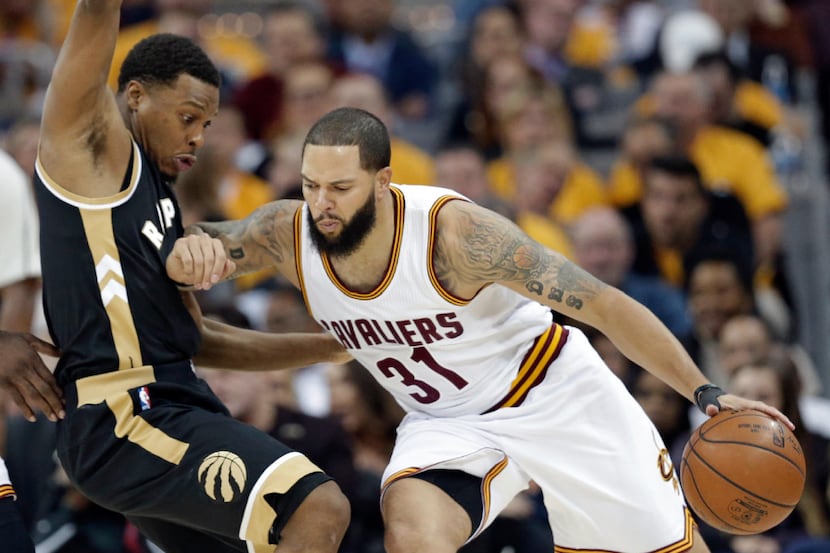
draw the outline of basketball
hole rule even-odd
[[[805,458],[798,440],[787,427],[762,412],[753,410],[732,411],[724,410],[705,422],[693,432],[682,454],[680,476],[687,503],[700,518],[711,526],[727,533],[738,535],[757,534],[775,526],[784,520],[796,506],[804,489],[806,469]]]

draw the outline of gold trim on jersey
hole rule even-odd
[[[143,365],[138,336],[128,299],[120,257],[114,234],[111,209],[103,210],[79,209],[87,241],[94,263],[103,305],[108,317],[114,345],[118,356],[118,369],[134,368]]]
[[[295,267],[298,277],[298,282],[300,290],[303,296],[306,307],[311,317],[314,318],[307,292],[303,275],[302,248],[302,218],[304,209],[301,205],[294,214],[294,234],[295,260]]]
[[[142,159],[137,143],[132,140],[132,170],[127,188],[113,195],[100,198],[90,198],[72,192],[64,188],[48,175],[40,160],[39,155],[36,159],[36,172],[47,189],[54,195],[65,202],[78,208],[94,210],[103,209],[110,209],[125,202],[136,190],[142,166]]]
[[[107,398],[106,403],[116,420],[114,434],[119,438],[126,438],[151,453],[175,465],[179,464],[187,451],[189,444],[173,438],[160,429],[153,426],[140,416],[134,415],[134,409],[133,400],[128,391],[123,393]]]
[[[683,538],[665,547],[654,550],[648,553],[680,553],[690,550],[694,543],[694,530],[695,524],[689,510],[684,507],[685,519],[685,528]],[[554,553],[617,553],[611,550],[585,549],[571,548],[555,545],[554,548]]]
[[[330,280],[343,294],[354,299],[363,300],[371,300],[380,296],[387,288],[391,282],[397,267],[402,241],[404,218],[404,197],[402,192],[391,186],[394,203],[394,233],[392,253],[384,275],[379,284],[372,291],[365,293],[357,292],[349,289],[346,285],[341,282],[331,266],[328,257],[324,252],[321,256],[324,268]]]
[[[75,383],[77,394],[77,406],[92,405],[103,402],[108,398],[122,393],[128,390],[147,385],[156,381],[154,369],[152,366],[144,366],[136,368],[115,371],[77,379]]]
[[[17,498],[16,493],[11,484],[0,485],[0,499],[7,497]]]
[[[443,299],[452,304],[458,306],[466,306],[473,298],[466,299],[455,296],[444,288],[437,277],[434,266],[434,254],[436,230],[436,221],[438,213],[445,204],[452,200],[465,200],[456,196],[447,195],[441,197],[435,202],[430,210],[429,217],[429,234],[427,252],[427,270],[430,281],[433,287]]]
[[[504,407],[515,407],[522,404],[531,389],[543,381],[548,368],[560,353],[562,347],[567,340],[568,330],[555,323],[538,337],[524,358],[507,394],[498,403],[483,412],[488,413]]]
[[[240,539],[246,540],[255,547],[261,547],[269,543],[269,533],[274,521],[281,513],[275,513],[274,507],[267,501],[266,496],[273,493],[284,494],[303,477],[310,474],[323,471],[304,456],[296,452],[292,452],[278,459],[265,470],[253,486],[249,495],[240,527],[239,534]],[[262,551],[273,551],[274,546],[270,545],[270,549],[262,549]]]

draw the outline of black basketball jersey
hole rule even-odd
[[[190,359],[198,348],[200,335],[180,296],[177,286],[166,276],[165,261],[175,241],[183,232],[179,209],[172,190],[155,165],[134,142],[130,165],[123,188],[116,194],[105,198],[83,198],[62,188],[59,175],[47,175],[39,161],[36,166],[35,185],[40,221],[40,238],[44,308],[51,337],[62,353],[56,372],[60,386],[82,377],[139,366],[170,363]]]

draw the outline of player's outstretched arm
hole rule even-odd
[[[512,222],[488,210],[466,202],[450,202],[439,212],[437,245],[434,261],[437,276],[443,285],[462,297],[471,297],[486,284],[499,283],[529,298],[540,302],[559,312],[596,328],[605,334],[625,356],[663,380],[691,401],[695,402],[695,390],[708,382],[680,343],[662,323],[646,308],[617,289],[603,283],[558,253],[544,247],[530,238]],[[790,425],[789,420],[778,411],[764,404],[729,395],[720,397],[722,406],[735,409],[754,408],[762,410]]]
[[[114,96],[106,84],[119,27],[121,0],[78,0],[66,38],[63,43],[46,94],[41,128],[40,160],[48,174],[60,177],[60,185],[72,192],[91,197],[114,193],[114,190],[99,190],[101,184],[75,168],[81,158],[94,160],[100,176],[108,174],[112,164],[119,164],[118,175],[122,174],[130,152],[129,135],[119,112]],[[114,184],[106,183],[117,191],[119,181]]]
[[[260,207],[243,220],[208,223],[198,223],[187,228],[184,237],[176,241],[173,251],[166,261],[168,276],[178,283],[192,286],[198,289],[207,289],[223,279],[233,278],[265,268],[275,268],[291,281],[297,285],[296,271],[293,267],[294,253],[294,215],[303,203],[291,200],[279,200]]]
[[[255,371],[289,369],[300,368],[323,362],[345,363],[352,358],[337,340],[331,335],[325,332],[315,333],[268,333],[238,328],[206,318],[203,325],[202,345],[195,359],[197,365],[205,367]]]
[[[186,306],[201,332],[202,338],[200,349],[194,359],[197,365],[204,367],[254,371],[289,369],[303,367],[322,362],[346,363],[351,357],[337,340],[327,333],[269,333],[243,329],[204,317],[193,293],[189,291],[182,291],[181,295]]]

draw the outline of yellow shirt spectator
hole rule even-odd
[[[605,187],[599,175],[584,163],[576,162],[569,172],[564,184],[550,208],[551,215],[559,224],[567,225],[590,207],[607,203]],[[489,163],[487,171],[489,180],[496,195],[504,200],[512,203],[516,188],[514,170],[508,158],[500,158]]]
[[[783,109],[778,99],[762,85],[749,79],[742,79],[735,89],[734,108],[738,115],[743,119],[767,129],[771,129],[783,122]],[[653,98],[648,92],[638,99],[634,106],[634,112],[640,117],[648,117],[653,115],[655,110]]]
[[[765,151],[757,141],[736,131],[716,126],[709,126],[698,132],[688,154],[696,164],[707,187],[713,190],[722,190],[731,193],[740,200],[751,219],[755,220],[765,215],[783,210],[787,204],[786,194],[777,181],[774,171]],[[637,170],[624,160],[616,163],[610,178],[608,196],[614,205],[623,206],[639,201],[642,193],[642,180]]]
[[[394,182],[404,184],[419,184],[430,185],[435,184],[435,167],[434,160],[424,151],[409,142],[396,138],[391,138],[391,160],[390,165]]]
[[[272,190],[267,182],[252,174],[238,171],[228,176],[222,184],[220,190],[220,205],[225,218],[235,220],[244,218],[257,208],[274,199]],[[250,289],[276,273],[271,269],[264,269],[256,272],[243,275],[235,281],[236,288],[241,291]]]
[[[520,228],[526,232],[528,236],[545,246],[564,255],[569,259],[573,259],[573,253],[571,241],[564,229],[550,218],[536,213],[525,211],[516,216],[516,223]]]

